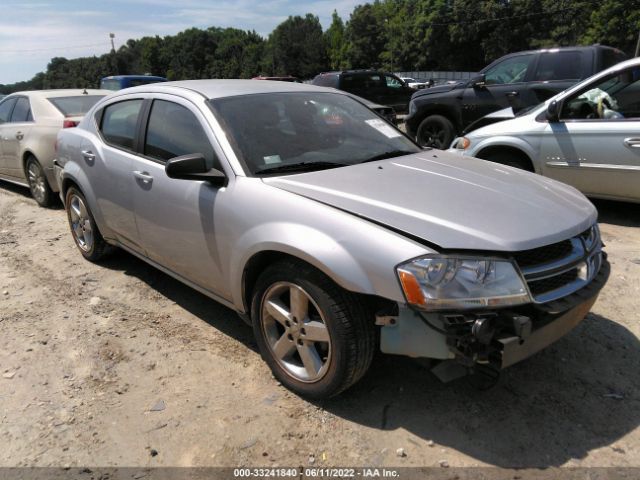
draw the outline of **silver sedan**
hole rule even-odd
[[[315,399],[337,394],[365,375],[375,350],[462,364],[466,372],[480,365],[498,370],[530,355],[565,334],[585,316],[607,278],[608,268],[599,237],[594,206],[573,188],[531,174],[494,165],[466,166],[468,161],[434,150],[423,150],[391,124],[348,94],[331,89],[284,82],[228,80],[200,80],[150,85],[121,91],[98,103],[75,129],[65,129],[58,135],[57,177],[75,244],[86,259],[97,262],[116,245],[233,309],[252,326],[262,355],[280,381],[293,391]]]

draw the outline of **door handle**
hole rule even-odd
[[[82,150],[81,153],[85,160],[90,161],[94,161],[95,159],[95,154],[93,154],[93,152],[89,150]]]
[[[146,184],[150,184],[153,180],[153,178],[148,172],[134,171],[133,174],[136,179],[140,180],[144,183]]]
[[[507,92],[506,95],[508,97],[515,97],[519,96],[519,92],[517,91]]]
[[[626,138],[623,143],[628,147],[633,148],[640,148],[640,138],[636,137],[632,137],[634,138]]]
[[[16,139],[20,141],[21,140],[24,138],[24,134],[20,131],[18,131],[15,136]]]

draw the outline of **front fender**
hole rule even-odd
[[[345,237],[341,240],[308,225],[283,222],[273,222],[255,226],[247,231],[238,239],[229,262],[231,266],[230,275],[231,294],[234,305],[240,310],[244,311],[243,275],[246,267],[254,256],[263,252],[276,252],[297,258],[313,266],[324,273],[342,288],[353,292],[379,296],[399,302],[405,302],[404,296],[396,279],[394,267],[400,262],[426,252],[425,248],[398,237],[393,233],[380,228],[380,234],[369,237],[366,244],[353,235],[354,244]],[[400,248],[388,248],[391,236],[396,237],[394,243]]]
[[[476,157],[484,150],[488,148],[504,147],[518,150],[525,154],[532,162],[535,173],[541,173],[541,168],[537,161],[538,155],[538,150],[525,139],[517,137],[498,135],[481,139],[479,142],[474,144],[465,154],[466,155]]]

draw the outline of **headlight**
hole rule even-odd
[[[473,309],[489,307],[499,307],[529,303],[531,299],[521,277],[514,266],[510,261],[498,259],[432,255],[412,260],[397,267],[398,276],[408,303],[425,310]]]
[[[417,110],[417,109],[416,105],[414,101],[410,101],[409,106],[409,116],[411,116],[415,114]]]
[[[466,137],[460,137],[456,139],[454,148],[459,149],[465,150],[469,148],[471,144],[471,141]]]

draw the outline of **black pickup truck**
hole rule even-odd
[[[480,71],[476,77],[466,81],[420,90],[413,95],[409,105],[409,114],[406,120],[407,131],[419,144],[443,149],[449,147],[455,136],[461,133],[472,123],[488,114],[511,106],[515,112],[540,103],[578,82],[627,58],[623,52],[612,47],[593,45],[591,46],[555,48],[514,53],[502,57]]]

